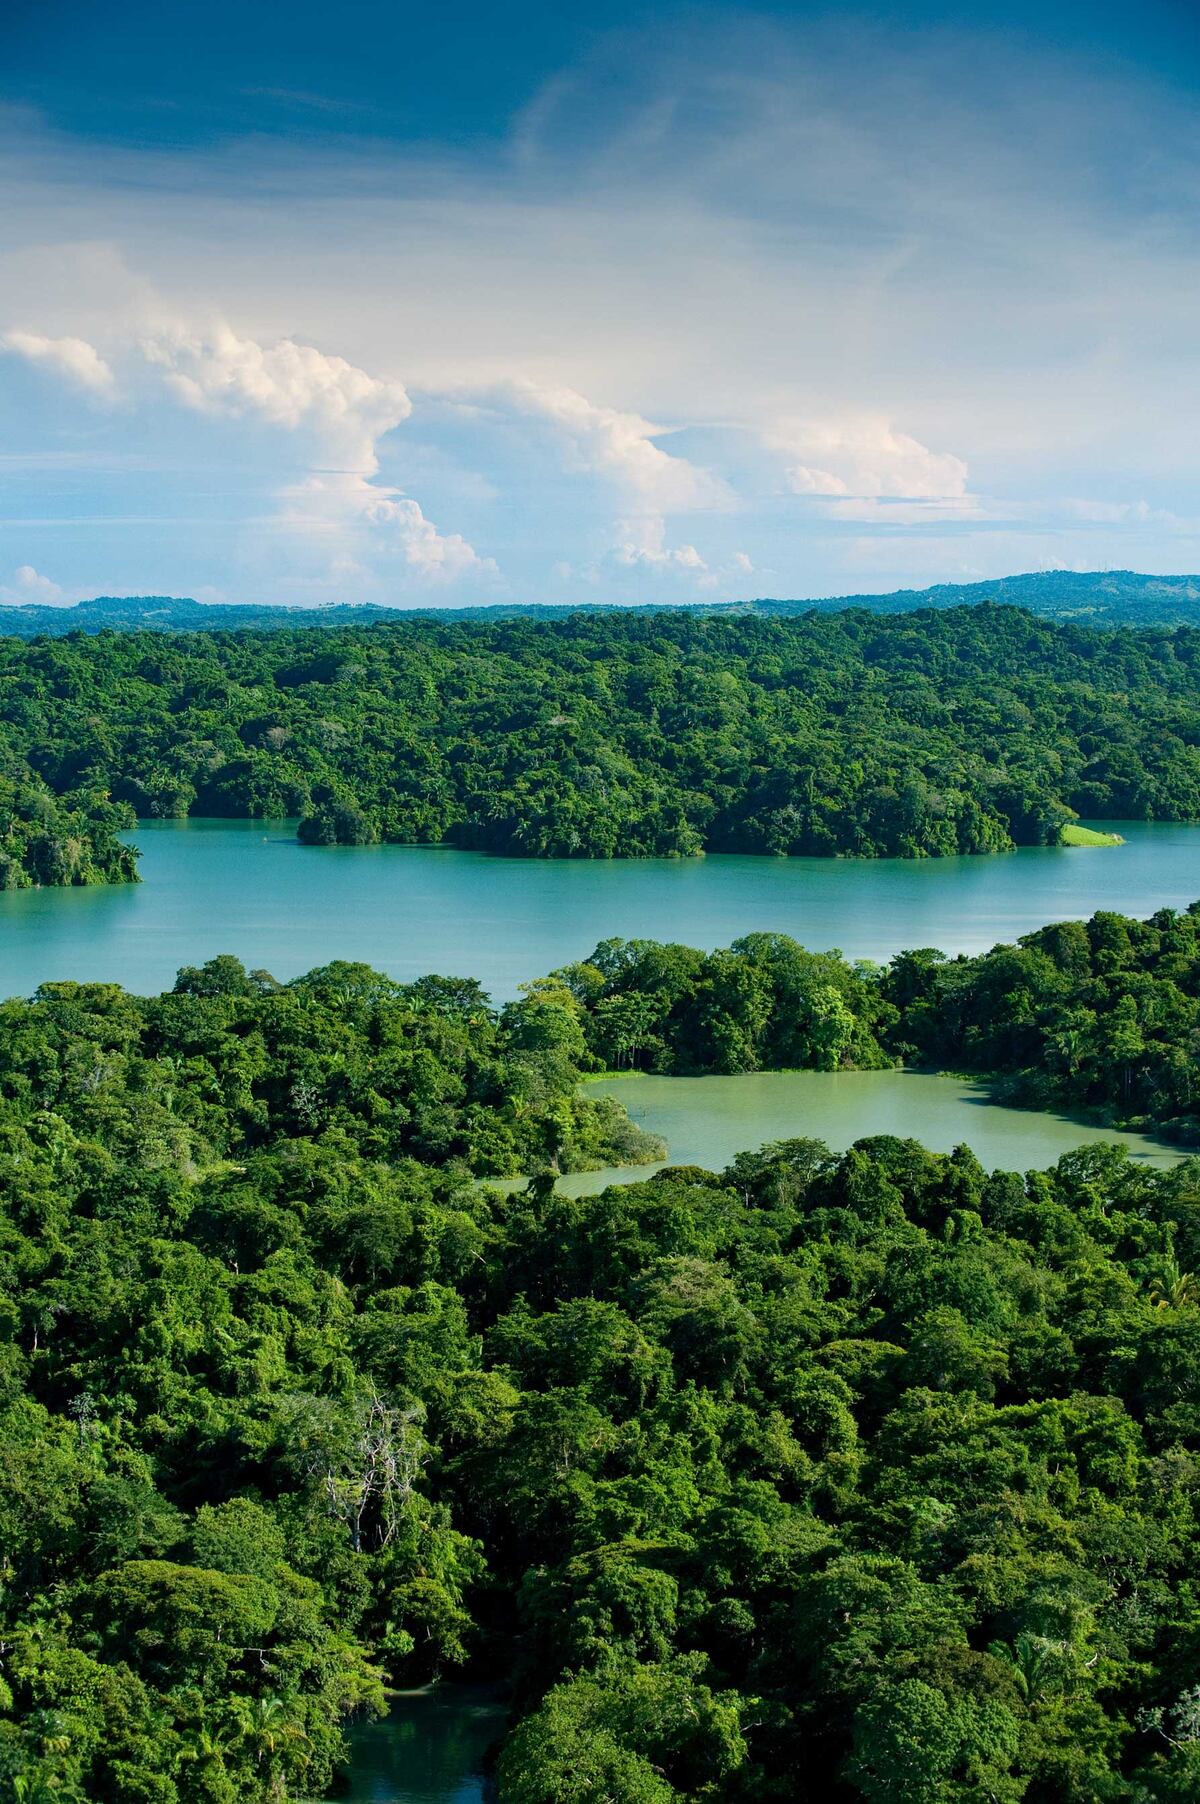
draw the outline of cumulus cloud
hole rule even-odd
[[[186,406],[211,417],[254,418],[307,439],[314,470],[303,481],[282,491],[278,523],[296,536],[327,545],[332,575],[363,572],[347,542],[361,532],[383,535],[383,545],[397,548],[411,574],[428,583],[447,583],[467,575],[497,575],[495,561],[480,557],[462,535],[441,533],[413,498],[373,480],[379,471],[378,441],[410,417],[413,407],[404,385],[395,378],[374,376],[342,358],[288,338],[264,345],[221,322],[203,335],[177,328],[144,338],[140,349],[149,364],[162,372],[167,388]]]
[[[186,405],[202,413],[239,418],[253,416],[288,430],[307,430],[317,438],[326,454],[344,461],[346,467],[368,476],[378,471],[377,440],[410,417],[413,405],[399,380],[372,376],[343,358],[286,338],[267,345],[239,335],[223,322],[204,335],[177,329],[148,336],[141,346],[147,361],[162,370],[167,387]]]
[[[416,578],[433,585],[450,583],[468,575],[492,578],[499,574],[494,559],[481,557],[462,535],[442,534],[423,512],[417,501],[393,488],[370,482],[354,472],[319,472],[284,491],[277,523],[293,539],[326,545],[331,575],[365,574],[365,567],[351,557],[346,545],[356,526],[382,533],[384,548],[393,547]]]
[[[960,501],[966,497],[969,472],[966,462],[952,453],[931,450],[917,439],[896,429],[887,419],[875,418],[830,422],[794,420],[779,422],[767,435],[768,445],[788,457],[787,480],[794,493],[833,499],[847,498],[877,501]]]
[[[372,476],[375,385],[355,397],[331,373],[324,402],[290,396],[289,358],[309,398],[312,352],[275,346],[280,334],[343,350],[365,373],[397,367],[421,396],[462,386],[480,400],[514,375],[538,378],[509,396],[585,480],[520,491],[518,459],[491,466],[510,503],[495,537],[520,592],[553,598],[552,558],[579,569],[600,554],[614,599],[636,586],[614,559],[624,546],[640,572],[692,540],[719,570],[748,531],[763,576],[791,595],[843,589],[852,520],[882,540],[880,581],[908,582],[924,525],[945,525],[949,560],[995,511],[971,496],[962,459],[1005,498],[1005,515],[1067,495],[1105,495],[1116,468],[1153,509],[1195,490],[1199,452],[1181,396],[1198,381],[1195,112],[1162,61],[1076,55],[1054,29],[1042,44],[959,14],[931,32],[872,25],[842,8],[771,21],[716,9],[681,32],[602,33],[532,101],[503,153],[485,133],[477,156],[460,143],[325,135],[241,144],[232,182],[227,144],[178,154],[77,144],[14,114],[1,201],[5,322],[76,334],[107,351],[113,318],[205,317],[211,305],[237,323],[232,347],[186,329],[158,366],[187,406],[222,418],[273,419],[292,450],[335,405],[347,409],[341,442],[315,432],[306,471],[324,462]],[[1194,568],[1196,553],[1161,516],[1107,515],[1105,502],[1070,512],[1070,528],[1125,564],[1128,532],[1149,567]],[[742,489],[745,520],[684,518],[713,502],[713,484],[653,422],[697,428],[683,443]],[[483,536],[443,493],[457,443],[434,478],[411,477],[429,513]],[[191,586],[223,554],[199,525]],[[348,532],[396,537],[401,524],[352,514]],[[658,542],[619,526],[646,513],[669,526]],[[103,264],[135,245],[148,281]],[[201,467],[224,428],[180,452]],[[1030,559],[1037,539],[1013,531],[1011,564]],[[59,551],[28,540],[21,554],[58,565]],[[767,462],[762,435],[778,419],[787,427]],[[593,489],[614,491],[597,536]],[[80,229],[104,233],[111,247],[75,247]]]
[[[416,573],[431,582],[453,581],[469,574],[498,576],[498,568],[493,558],[481,558],[463,536],[457,533],[443,534],[426,518],[417,502],[411,497],[394,494],[374,496],[366,514],[373,524],[394,527],[406,562]]]
[[[708,566],[696,548],[691,543],[669,548],[665,543],[666,533],[665,521],[658,515],[623,520],[617,523],[614,556],[616,562],[629,568],[641,566],[653,569],[685,571],[700,575],[707,571]]]
[[[379,481],[379,440],[411,417],[412,404],[404,384],[394,377],[373,375],[342,357],[290,338],[263,343],[219,320],[203,330],[176,321],[125,339],[126,355],[138,355],[176,401],[196,413],[215,419],[256,421],[291,436],[309,473],[277,491],[279,509],[271,525],[323,557],[330,579],[371,574],[358,553],[397,554],[412,577],[430,584],[446,584],[466,576],[498,576],[495,561],[480,556],[461,534],[440,532],[415,499]],[[89,343],[74,337],[52,339],[14,330],[3,341],[6,348],[97,394],[115,391],[114,373]],[[18,574],[15,599],[55,599],[59,592],[26,566]]]
[[[59,585],[40,573],[31,564],[22,564],[15,570],[11,584],[0,586],[0,601],[11,604],[37,603],[44,605],[55,605],[64,599],[63,592]]]
[[[113,370],[91,343],[78,337],[68,336],[54,338],[22,330],[13,330],[6,333],[0,342],[5,349],[31,362],[49,367],[53,372],[98,398],[112,398],[116,385]]]
[[[620,566],[678,570],[703,575],[708,567],[694,545],[666,546],[666,523],[669,515],[724,508],[732,504],[731,492],[722,479],[685,458],[672,455],[655,442],[669,431],[636,413],[595,403],[572,387],[540,384],[526,379],[513,379],[501,385],[499,396],[521,414],[547,423],[565,447],[569,463],[578,470],[606,478],[615,488],[622,513],[614,528],[614,559]]]
[[[725,506],[730,496],[725,484],[717,477],[683,458],[670,455],[655,442],[670,429],[654,424],[635,413],[596,404],[571,387],[542,385],[526,380],[514,380],[504,385],[503,392],[520,412],[545,420],[560,433],[580,469],[605,475],[650,510],[664,514]]]

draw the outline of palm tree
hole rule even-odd
[[[1172,1256],[1164,1259],[1160,1272],[1152,1281],[1149,1288],[1149,1299],[1153,1307],[1161,1309],[1178,1309],[1200,1303],[1200,1282],[1193,1273],[1182,1271],[1176,1259]]]
[[[241,1742],[253,1751],[256,1764],[273,1771],[277,1757],[282,1757],[286,1748],[309,1743],[309,1739],[301,1723],[292,1715],[284,1701],[276,1696],[263,1696],[248,1701],[238,1700],[236,1711]]]
[[[223,1774],[225,1770],[225,1757],[234,1744],[234,1733],[226,1727],[214,1729],[205,1724],[195,1724],[181,1731],[180,1764],[195,1764],[208,1774]]]
[[[12,1779],[12,1795],[17,1804],[69,1804],[80,1797],[74,1784],[61,1784],[43,1769],[35,1769],[27,1773],[14,1775]]]
[[[1012,1647],[998,1641],[991,1644],[990,1652],[1008,1664],[1019,1692],[1027,1704],[1033,1705],[1061,1683],[1066,1652],[1066,1644],[1021,1632]]]

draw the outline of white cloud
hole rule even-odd
[[[631,568],[639,566],[665,570],[673,569],[701,575],[707,571],[708,565],[691,543],[669,548],[665,543],[665,523],[660,516],[649,515],[617,522],[614,557],[617,563]]]
[[[934,451],[881,417],[867,417],[845,421],[781,420],[765,435],[769,447],[796,461],[788,463],[787,479],[794,493],[820,497],[912,501],[957,501],[966,497],[969,472],[965,461],[952,453]]]
[[[414,577],[433,585],[449,583],[466,576],[494,578],[499,572],[493,559],[481,557],[460,534],[442,534],[424,514],[418,502],[394,489],[370,482],[353,472],[340,473],[320,472],[284,491],[278,524],[294,539],[327,544],[330,574],[336,577],[365,574],[367,568],[351,557],[346,547],[356,527],[378,531],[381,550],[395,548]]]
[[[378,471],[377,440],[410,417],[412,406],[405,388],[397,379],[374,377],[342,358],[287,338],[268,345],[238,335],[223,322],[203,336],[179,329],[154,334],[142,342],[145,359],[163,371],[167,385],[183,403],[199,412],[238,418],[253,416],[290,431],[306,430],[316,438],[327,456],[343,459],[346,467],[368,476]]]
[[[546,420],[565,440],[579,468],[609,477],[623,492],[654,512],[666,514],[715,508],[728,504],[730,492],[719,478],[683,458],[670,455],[654,441],[670,431],[634,413],[596,404],[571,387],[543,385],[524,379],[506,382],[501,390],[521,412]]]
[[[0,586],[0,601],[7,603],[39,603],[43,605],[55,605],[64,599],[63,592],[59,585],[41,574],[32,565],[22,564],[15,570],[11,584]]]
[[[540,384],[527,379],[512,379],[498,386],[497,395],[523,415],[546,422],[566,448],[569,463],[578,470],[605,478],[614,486],[622,512],[614,527],[614,560],[618,565],[690,572],[703,577],[709,568],[693,544],[667,547],[666,524],[668,515],[728,508],[734,499],[723,479],[682,457],[673,456],[655,442],[670,430],[635,413],[595,403],[570,386]]]
[[[111,398],[115,392],[115,379],[112,369],[91,344],[81,338],[69,336],[53,338],[22,330],[10,330],[0,341],[4,348],[36,364],[43,364],[72,383],[98,398]]]
[[[709,16],[679,33],[594,38],[594,53],[538,96],[506,151],[323,136],[178,151],[81,145],[0,109],[0,281],[9,320],[106,348],[115,318],[203,320],[218,310],[237,323],[234,346],[174,347],[167,367],[199,409],[286,429],[306,474],[326,463],[374,476],[371,428],[391,404],[373,388],[311,399],[311,345],[337,347],[361,374],[397,368],[413,390],[490,395],[515,373],[532,380],[518,405],[589,479],[521,491],[516,459],[489,467],[509,502],[494,537],[520,593],[545,593],[552,558],[581,570],[599,554],[614,598],[636,586],[614,555],[625,544],[640,573],[690,540],[721,571],[743,543],[791,595],[840,589],[851,520],[885,539],[886,578],[914,575],[923,524],[952,540],[947,559],[993,510],[969,489],[1002,495],[1014,567],[1032,555],[1012,518],[1059,495],[1107,496],[1115,469],[1153,511],[1147,521],[1102,502],[1074,511],[1070,529],[1114,558],[1164,568],[1194,567],[1161,510],[1196,491],[1200,456],[1182,395],[1200,379],[1194,300],[1200,273],[1195,207],[1198,137],[1194,107],[1155,72],[977,30],[965,16],[943,31],[879,30],[829,7],[819,20]],[[738,518],[684,524],[680,516],[713,504],[712,477],[679,455],[657,420],[705,431],[685,441],[694,458],[726,473],[746,498]],[[210,489],[233,488],[224,427],[166,447]],[[435,519],[484,535],[464,509],[413,472],[410,479]],[[220,573],[223,541],[199,523],[187,583]],[[50,525],[20,551],[79,586]],[[146,454],[146,418],[113,413],[113,443]],[[658,543],[611,528],[647,513],[668,524]],[[348,534],[397,539],[401,522],[370,522],[344,513]],[[285,334],[298,344],[300,402],[279,353]],[[761,437],[777,419],[794,428],[767,463]],[[611,487],[614,495],[597,537],[593,490]],[[343,408],[341,438],[315,429]],[[135,254],[145,282],[115,266]],[[10,449],[29,448],[18,417]],[[79,234],[104,234],[84,255]]]
[[[279,524],[295,537],[327,546],[330,576],[341,579],[368,574],[351,543],[379,533],[383,550],[397,548],[409,572],[426,583],[448,583],[466,575],[498,575],[494,560],[480,557],[461,534],[442,534],[412,497],[372,480],[379,472],[378,440],[408,419],[413,407],[403,383],[394,378],[374,376],[342,358],[289,338],[265,345],[221,323],[202,335],[178,328],[145,337],[140,348],[149,364],[162,372],[169,390],[185,405],[205,415],[256,419],[308,439],[312,473],[282,491]]]
[[[1144,499],[1136,502],[1114,502],[1085,499],[1067,498],[1058,504],[1060,512],[1090,523],[1111,524],[1127,522],[1142,523],[1155,518],[1161,520],[1174,519],[1166,510],[1153,510]]]
[[[372,524],[394,526],[406,563],[420,576],[431,582],[453,581],[469,574],[496,576],[499,570],[493,559],[480,557],[463,536],[455,533],[443,534],[424,515],[418,503],[409,496],[397,495],[373,500],[367,514]]]
[[[446,584],[465,576],[496,577],[495,561],[481,557],[461,534],[440,532],[415,499],[374,480],[379,471],[378,441],[410,417],[413,404],[399,379],[372,375],[345,359],[288,337],[264,344],[219,321],[204,331],[177,322],[145,332],[136,343],[142,357],[176,401],[207,417],[260,422],[297,438],[310,473],[278,491],[279,511],[272,524],[298,542],[319,550],[331,580],[370,576],[362,557],[370,546],[384,556],[397,551],[407,571],[423,583]],[[96,391],[115,386],[112,372],[90,345],[77,338],[46,339],[15,331],[4,341],[10,349]]]

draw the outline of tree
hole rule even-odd
[[[1149,1289],[1149,1298],[1155,1308],[1175,1310],[1196,1305],[1200,1300],[1200,1284],[1194,1274],[1182,1270],[1174,1256],[1163,1260],[1159,1273],[1152,1279]]]

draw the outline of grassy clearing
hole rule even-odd
[[[1059,843],[1064,846],[1111,846],[1125,843],[1121,835],[1115,833],[1092,830],[1076,823],[1068,823],[1061,828]]]

